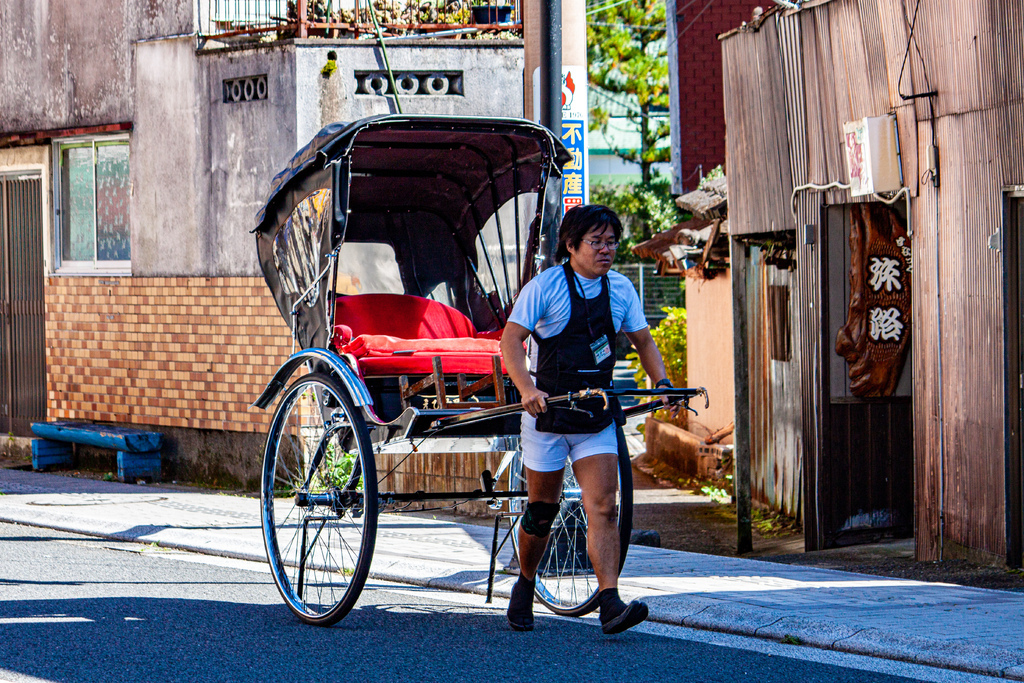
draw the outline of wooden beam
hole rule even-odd
[[[309,22],[307,12],[308,0],[297,0],[296,4],[297,8],[297,15],[298,25],[297,38],[308,38],[308,26]]]
[[[751,509],[751,486],[749,351],[747,328],[747,301],[746,292],[749,254],[748,247],[735,239],[731,241],[730,260],[731,267],[734,370],[734,408],[735,422],[734,445],[734,490],[737,518],[737,554],[752,552]]]
[[[495,400],[498,405],[506,405],[506,400],[501,358],[499,354],[492,355],[493,373],[493,378],[495,394]]]
[[[116,123],[93,126],[17,132],[0,135],[0,147],[20,145],[37,144],[43,141],[57,138],[129,131],[133,128],[131,122]]]
[[[433,371],[433,378],[437,399],[437,408],[442,410],[448,408],[445,386],[445,380],[443,372],[441,356],[434,356],[432,361]]]

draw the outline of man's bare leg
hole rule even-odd
[[[587,517],[587,546],[588,554],[601,590],[617,587],[620,550],[616,496],[618,489],[618,473],[617,456],[613,454],[601,454],[578,459],[573,466],[574,473],[582,491],[583,504]]]
[[[529,502],[542,502],[555,504],[559,502],[564,474],[562,470],[550,472],[540,472],[523,467],[526,473],[528,497]],[[529,581],[533,581],[540,561],[548,543],[549,535],[541,538],[525,533],[520,525],[518,532],[520,573]]]
[[[508,622],[513,629],[519,631],[529,631],[533,629],[533,617],[532,608],[534,596],[536,571],[545,551],[550,534],[540,537],[526,533],[521,522],[518,531],[520,576],[513,588],[507,613]],[[530,503],[541,502],[556,507],[560,499],[563,476],[563,469],[552,472],[540,472],[525,468],[527,482],[528,498]]]

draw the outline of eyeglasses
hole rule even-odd
[[[603,248],[607,248],[611,251],[615,251],[619,245],[619,241],[607,242],[593,241],[585,239],[581,240],[585,242],[596,251],[601,251]]]

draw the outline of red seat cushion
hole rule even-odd
[[[410,355],[410,352],[429,354],[455,354],[459,353],[492,355],[500,353],[500,341],[491,339],[478,338],[416,339],[407,339],[384,335],[371,335],[363,334],[340,346],[341,352],[351,354],[357,358],[372,356]]]
[[[390,294],[365,294],[340,297],[336,302],[335,333],[334,342],[339,351],[356,357],[361,376],[414,375],[430,374],[433,370],[432,359],[436,356],[442,357],[442,372],[481,375],[492,373],[492,356],[500,353],[501,330],[478,333],[469,318],[457,310],[442,303],[420,297]]]
[[[475,353],[471,354],[462,353],[428,352],[409,355],[375,356],[368,356],[358,359],[359,370],[364,377],[375,377],[393,375],[427,375],[433,371],[432,363],[434,356],[440,356],[442,364],[442,371],[446,374],[464,373],[471,375],[483,375],[492,373],[492,354]],[[504,364],[501,371],[505,373]]]
[[[345,340],[358,335],[385,335],[407,339],[473,338],[478,334],[470,319],[458,310],[439,302],[417,296],[390,294],[365,294],[339,297],[336,302],[335,335]],[[351,329],[346,338],[345,334],[345,327]]]

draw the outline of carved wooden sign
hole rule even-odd
[[[897,214],[883,203],[854,204],[851,209],[850,250],[850,297],[847,322],[837,335],[836,353],[847,360],[851,394],[860,397],[891,396],[898,384],[906,358],[910,335],[911,309],[911,276],[912,266],[910,241],[902,221]]]

